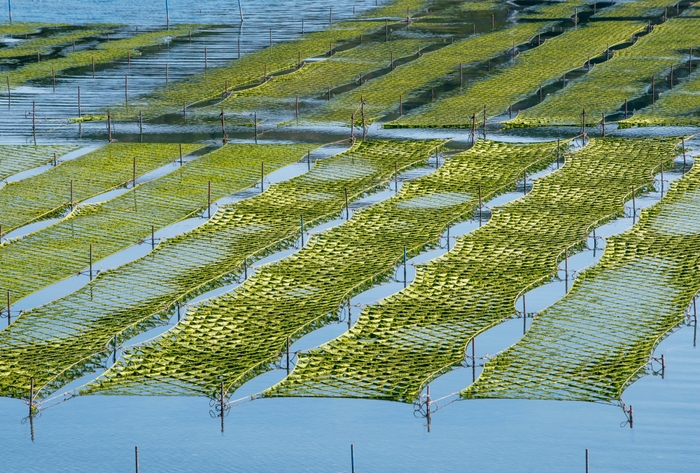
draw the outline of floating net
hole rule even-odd
[[[4,268],[0,275],[0,287],[11,290],[13,299],[18,300],[35,291],[86,269],[90,263],[90,248],[92,244],[92,259],[96,261],[129,247],[151,239],[151,232],[193,216],[207,207],[210,182],[212,202],[259,183],[261,176],[261,167],[264,162],[266,173],[297,161],[305,155],[309,147],[304,145],[228,145],[180,167],[174,162],[172,171],[161,177],[136,186],[120,196],[102,203],[82,206],[56,224],[0,247],[0,259]],[[182,153],[195,151],[199,145],[185,145]]]
[[[383,185],[392,178],[396,168],[400,171],[423,162],[442,141],[373,141],[357,144],[348,151],[317,163],[310,172],[271,187],[260,195],[222,208],[206,223],[190,232],[165,241],[145,257],[111,271],[103,272],[89,284],[72,294],[24,314],[0,333],[0,395],[26,398],[32,376],[35,380],[38,395],[42,396],[102,365],[113,349],[113,341],[119,344],[148,329],[167,322],[173,316],[177,304],[231,281],[243,270],[245,260],[260,258],[293,244],[299,234],[301,215],[310,226],[338,215],[344,208],[347,194],[350,202],[369,191]],[[316,198],[307,199],[309,193]]]
[[[345,224],[327,231],[312,239],[306,247],[292,257],[262,268],[233,293],[214,299],[188,312],[186,319],[164,336],[127,352],[125,358],[86,388],[85,393],[171,395],[183,394],[215,395],[223,377],[227,391],[234,390],[255,375],[272,368],[284,349],[287,338],[296,339],[337,317],[339,310],[353,296],[387,279],[402,260],[404,246],[410,256],[437,242],[449,223],[472,217],[478,204],[479,186],[484,197],[489,197],[511,186],[525,169],[536,169],[551,163],[556,157],[557,143],[518,145],[480,141],[471,150],[451,157],[438,171],[406,183],[394,197],[364,209]]]
[[[556,276],[558,263],[564,258],[565,251],[583,243],[592,228],[622,213],[633,186],[638,190],[653,185],[653,173],[660,164],[672,162],[677,141],[646,139],[635,140],[595,139],[585,148],[567,156],[566,165],[560,170],[536,182],[527,196],[495,210],[488,224],[460,239],[452,251],[418,268],[416,280],[404,290],[364,310],[353,328],[333,341],[301,355],[293,373],[266,393],[270,396],[355,397],[413,402],[425,384],[463,362],[467,345],[479,333],[517,314],[514,303],[523,292],[546,283]]]
[[[700,169],[695,168],[683,178],[675,183],[660,203],[643,212],[639,222],[631,230],[608,239],[603,257],[598,264],[580,274],[567,297],[540,313],[525,336],[514,345],[487,363],[477,382],[462,392],[463,398],[506,398],[590,401],[612,401],[620,398],[624,389],[647,372],[652,352],[661,339],[685,320],[685,310],[700,287],[698,246],[700,242],[700,217],[697,210],[700,199]]]
[[[0,182],[15,174],[52,162],[54,158],[54,153],[58,159],[63,155],[78,149],[78,146],[56,145],[40,145],[36,146],[28,145],[0,145]]]
[[[546,41],[540,46],[518,55],[510,67],[504,68],[482,80],[470,84],[452,95],[420,108],[391,123],[394,127],[465,127],[471,125],[473,113],[479,121],[485,104],[489,118],[508,111],[509,106],[532,95],[537,95],[539,87],[558,80],[568,71],[579,68],[591,57],[597,56],[609,47],[629,40],[632,35],[642,30],[644,25],[637,21],[593,22],[574,30],[570,30]]]
[[[179,154],[179,145],[153,144],[113,143],[73,160],[61,163],[54,168],[36,176],[9,184],[0,189],[0,223],[3,227],[3,231],[7,232],[42,218],[58,216],[71,208],[71,183],[73,204],[127,184],[133,177],[133,159],[137,160],[137,177],[172,162]],[[189,146],[185,149],[195,149],[202,146]]]
[[[515,119],[507,123],[517,126],[573,125],[582,123],[582,107],[586,110],[588,124],[598,124],[602,118],[601,114],[608,114],[625,110],[625,99],[630,100],[651,92],[651,76],[655,77],[657,86],[665,87],[664,78],[668,76],[671,67],[675,67],[677,72],[688,57],[689,47],[699,42],[697,38],[700,27],[700,18],[677,17],[655,27],[651,33],[642,37],[633,45],[628,48],[615,52],[611,59],[594,67],[590,72],[561,91],[545,99],[542,103],[520,113]],[[679,115],[678,111],[671,108],[667,110],[670,115]],[[629,107],[628,114],[633,115],[633,109]]]

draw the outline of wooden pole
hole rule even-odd
[[[632,190],[632,203],[633,209],[632,207],[633,213],[633,226],[636,222],[636,202],[635,189],[633,185]]]
[[[473,337],[471,343],[471,348],[472,368],[472,372],[473,382],[475,382],[476,378],[476,366],[475,345],[475,337]]]
[[[301,247],[305,246],[304,245],[304,231],[305,233],[304,220],[303,215],[301,215]]]
[[[298,119],[299,111],[299,99],[298,94],[295,99],[295,119],[299,120]]]
[[[128,110],[128,89],[129,77],[127,73],[125,76],[125,104]]]
[[[355,473],[355,465],[354,448],[354,444],[351,444],[351,473]]]
[[[7,317],[8,321],[7,325],[9,326],[11,323],[11,297],[10,290],[7,290]]]
[[[10,80],[9,76],[6,76],[7,83],[8,99],[8,109],[12,108],[11,107],[11,95]]]
[[[257,112],[254,112],[254,143],[256,144],[258,143],[257,134]]]
[[[346,221],[350,220],[349,219],[349,209],[348,190],[346,186],[344,189],[345,196],[346,210]]]
[[[403,255],[403,259],[404,279],[404,288],[408,287],[407,286],[407,251],[405,246],[404,245]]]
[[[568,292],[569,271],[568,268],[568,248],[566,248],[565,251],[565,292],[569,293]]]
[[[351,131],[350,137],[351,141],[355,142],[354,131],[355,114],[354,111],[351,115],[350,131]]]
[[[482,189],[480,184],[478,187],[478,207],[479,223],[479,227],[481,227],[482,221]]]
[[[77,98],[78,112],[78,116],[80,119],[82,115],[81,106],[81,90],[79,85],[77,88]]]
[[[588,473],[589,473],[589,451],[586,447],[585,452],[585,472]]]
[[[685,173],[686,165],[686,153],[684,137],[682,139],[683,163],[683,174]]]
[[[135,473],[139,473],[139,461],[138,450],[138,446],[135,446]]]
[[[491,29],[493,30],[495,27],[495,15],[493,14],[491,14]]]
[[[37,142],[36,137],[36,103],[35,101],[31,103],[33,103],[32,124],[33,141],[35,146],[36,146]]]
[[[139,111],[139,131],[140,135],[143,135],[143,124],[142,111]]]
[[[601,119],[602,131],[602,137],[605,137],[605,113],[603,112],[601,112],[602,120]]]
[[[92,280],[92,276],[93,272],[92,267],[93,269],[93,247],[91,243],[89,246],[89,277],[91,282]]]
[[[182,143],[179,143],[179,161],[181,167],[183,164],[183,154]]]
[[[291,337],[287,336],[286,341],[286,366],[287,376],[289,376],[290,372],[290,338]]]
[[[394,176],[395,184],[395,193],[398,193],[398,165],[396,161],[395,163],[395,178]]]
[[[435,150],[435,159],[436,163],[435,164],[435,168],[438,169],[439,165],[439,156],[438,147],[436,147]]]
[[[483,110],[483,131],[484,141],[486,138],[486,130],[487,116],[486,105],[484,105]]]
[[[152,224],[151,228],[151,232],[152,248],[153,250],[155,247],[155,234],[154,227]]]
[[[669,83],[669,88],[672,89],[673,87],[673,78],[674,66],[675,65],[671,64],[670,74]]]
[[[526,195],[527,191],[526,186],[527,180],[527,176],[526,172],[524,172],[523,177],[523,195]]]
[[[208,203],[207,208],[207,212],[208,218],[211,218],[211,181],[208,181],[208,192],[207,196],[208,200],[207,201]]]
[[[310,172],[311,166],[311,161],[310,154],[310,150],[308,150],[307,153],[307,168]]]
[[[107,112],[107,116],[108,136],[108,141],[111,143],[113,141],[112,136],[111,117],[111,114],[109,110]]]
[[[385,41],[388,41],[388,20],[385,20]]]

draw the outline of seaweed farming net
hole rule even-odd
[[[168,174],[137,186],[119,196],[101,203],[81,206],[61,221],[0,248],[0,259],[4,265],[0,276],[0,287],[11,290],[13,299],[17,300],[39,289],[78,273],[88,267],[92,259],[96,262],[107,256],[151,238],[152,232],[192,216],[206,208],[209,201],[213,202],[259,183],[263,165],[268,173],[300,160],[310,147],[305,145],[228,145],[181,166],[176,163]],[[198,150],[200,145],[183,145],[183,154]],[[155,237],[150,244],[155,245]]]
[[[310,226],[325,221],[339,214],[349,202],[387,182],[397,169],[404,170],[424,161],[441,141],[371,141],[358,144],[346,152],[318,163],[306,174],[272,186],[259,196],[221,208],[207,223],[190,232],[165,241],[145,257],[114,270],[102,273],[88,285],[68,296],[26,313],[0,333],[0,393],[6,396],[23,397],[28,393],[30,378],[34,377],[41,397],[101,365],[112,350],[112,342],[121,343],[146,330],[169,321],[177,304],[225,283],[243,269],[246,260],[256,259],[291,245],[299,234],[301,215]]]
[[[79,146],[63,145],[41,145],[37,146],[29,145],[0,145],[0,181],[4,180],[13,175],[54,161],[54,154],[57,159],[66,154],[76,150]]]
[[[482,80],[469,84],[452,95],[418,109],[389,124],[396,127],[466,127],[472,123],[472,116],[476,114],[476,120],[480,120],[485,105],[489,117],[497,116],[508,111],[509,106],[527,97],[538,93],[538,88],[550,82],[558,80],[568,71],[580,68],[590,56],[596,56],[611,46],[628,40],[634,34],[643,29],[643,24],[636,21],[620,21],[616,22],[595,22],[574,30],[570,30],[546,41],[540,46],[518,55],[511,66],[503,68],[498,72]]]
[[[127,184],[134,177],[133,163],[135,158],[137,163],[137,176],[150,172],[173,161],[179,154],[178,145],[113,143],[73,160],[60,163],[55,167],[36,176],[10,183],[0,189],[0,223],[6,232],[39,219],[61,215],[64,211],[72,209],[77,203],[94,196]]]
[[[686,319],[685,310],[700,287],[700,278],[697,271],[700,260],[697,250],[700,239],[700,220],[697,209],[700,198],[700,170],[695,169],[675,183],[661,202],[650,209],[643,211],[639,223],[623,234],[608,239],[603,257],[597,265],[581,273],[566,297],[540,313],[525,336],[514,345],[488,362],[476,383],[461,392],[464,398],[506,398],[587,401],[611,401],[620,399],[624,389],[646,373],[654,349],[659,341]]]
[[[351,297],[389,278],[401,260],[405,247],[411,256],[436,243],[449,223],[472,218],[479,202],[479,187],[483,199],[505,191],[526,169],[533,170],[551,163],[556,157],[557,144],[514,145],[479,141],[473,149],[449,158],[443,166],[429,175],[407,182],[394,197],[359,212],[348,222],[313,238],[299,253],[276,264],[264,267],[231,294],[216,298],[189,311],[185,320],[168,333],[152,342],[129,351],[124,358],[85,389],[84,393],[172,395],[182,394],[215,395],[223,377],[227,391],[231,392],[252,377],[271,368],[284,350],[287,337],[294,340],[335,318],[339,310]]]
[[[626,100],[631,100],[649,93],[656,93],[652,88],[652,80],[655,76],[657,88],[666,86],[670,70],[675,67],[677,73],[681,71],[681,66],[686,60],[691,47],[700,45],[697,32],[700,28],[700,18],[688,18],[678,17],[655,27],[651,33],[642,37],[633,45],[628,48],[615,52],[610,60],[596,66],[586,75],[552,96],[546,98],[542,103],[522,112],[507,124],[519,126],[573,125],[582,123],[582,107],[586,110],[586,122],[595,124],[601,122],[602,116],[623,111],[626,107]],[[633,114],[634,110],[630,108],[625,114]],[[674,114],[672,107],[668,114]]]
[[[634,187],[638,191],[653,184],[653,171],[662,163],[673,159],[677,141],[673,139],[643,139],[637,140],[601,139],[590,142],[588,147],[568,155],[565,166],[559,171],[538,181],[527,196],[495,210],[489,224],[458,240],[453,251],[418,268],[416,280],[404,290],[364,310],[354,327],[345,334],[318,348],[302,354],[292,374],[266,393],[270,396],[354,397],[413,402],[425,384],[463,362],[467,345],[477,334],[517,314],[513,304],[524,291],[546,283],[557,275],[557,266],[568,250],[582,244],[592,228],[624,212],[624,203]]]

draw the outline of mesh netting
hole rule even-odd
[[[347,333],[315,350],[302,354],[291,376],[268,391],[268,396],[323,396],[375,398],[409,402],[415,400],[425,384],[463,361],[467,344],[477,334],[515,314],[514,303],[524,290],[546,283],[554,276],[566,250],[584,242],[591,228],[623,212],[623,206],[634,185],[637,189],[652,185],[654,168],[673,159],[676,140],[635,140],[601,139],[593,141],[585,148],[568,156],[566,165],[559,171],[536,182],[530,194],[495,211],[489,224],[459,240],[453,251],[419,268],[415,282],[402,291],[364,310],[356,325]]]
[[[581,274],[566,297],[543,312],[536,318],[525,337],[488,363],[476,383],[461,393],[466,398],[510,398],[591,401],[608,401],[619,399],[624,389],[644,373],[655,345],[684,319],[684,311],[700,286],[698,246],[700,242],[700,216],[697,211],[700,200],[700,170],[694,170],[675,184],[661,202],[649,210],[644,211],[638,224],[626,233],[609,239],[600,263]]]
[[[84,391],[91,393],[102,392],[112,394],[215,394],[223,376],[227,390],[234,390],[251,377],[271,367],[277,360],[289,336],[293,340],[331,320],[348,298],[387,278],[402,259],[404,246],[413,255],[436,241],[449,223],[471,217],[478,203],[478,185],[486,198],[511,186],[524,169],[533,170],[555,161],[557,143],[518,145],[480,141],[474,148],[451,158],[437,171],[414,181],[409,181],[395,197],[363,210],[348,223],[330,230],[315,238],[299,253],[277,264],[264,267],[234,293],[216,299],[189,312],[186,319],[167,335],[131,351],[116,365]]]
[[[348,151],[318,163],[310,172],[285,182],[272,186],[261,195],[223,208],[205,224],[188,233],[167,240],[145,257],[112,271],[103,272],[90,284],[70,295],[24,314],[14,323],[0,332],[0,395],[19,397],[26,396],[33,376],[41,396],[89,371],[106,358],[114,336],[120,342],[169,319],[175,304],[227,282],[226,276],[242,271],[245,258],[260,257],[293,243],[299,232],[301,215],[310,224],[323,221],[337,215],[345,205],[345,188],[351,201],[391,179],[396,169],[402,170],[424,161],[441,141],[372,141],[358,144]],[[306,199],[306,193],[328,196],[324,199]]]

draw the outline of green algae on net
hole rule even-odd
[[[68,210],[73,210],[76,204],[89,198],[125,185],[133,179],[133,163],[135,158],[137,165],[136,171],[138,176],[154,170],[175,160],[179,152],[177,144],[149,144],[113,143],[73,160],[61,163],[55,167],[38,175],[10,183],[0,189],[0,224],[6,232],[41,219],[59,216]],[[185,145],[185,151],[192,151],[201,145]]]
[[[63,298],[25,313],[0,333],[0,394],[13,397],[26,397],[31,377],[35,378],[39,396],[43,397],[101,365],[111,351],[111,342],[122,343],[144,331],[167,322],[178,304],[230,282],[243,272],[246,263],[292,245],[300,234],[300,217],[304,214],[306,225],[315,225],[334,218],[344,209],[346,201],[352,202],[368,192],[385,185],[393,178],[396,168],[402,170],[421,164],[441,141],[396,141],[376,140],[357,144],[348,151],[316,163],[309,173],[272,186],[260,195],[222,208],[207,222],[191,231],[162,242],[145,257],[99,275],[90,284]]]
[[[96,261],[150,238],[151,232],[193,216],[207,207],[208,200],[213,202],[254,185],[260,181],[262,167],[269,173],[299,160],[310,148],[305,145],[265,145],[231,144],[185,164],[158,178],[138,185],[122,195],[101,203],[82,206],[59,222],[0,248],[0,258],[3,262],[3,270],[0,274],[0,287],[11,289],[13,298],[17,300],[33,292],[77,273],[88,266],[91,258]],[[195,151],[199,145],[183,145],[183,154]],[[176,146],[166,144],[173,152]],[[145,146],[152,151],[157,148]]]
[[[560,35],[545,41],[541,46],[527,51],[517,56],[513,64],[482,80],[469,84],[461,90],[455,91],[452,95],[422,107],[384,126],[387,127],[467,127],[471,125],[473,114],[479,122],[485,105],[489,117],[497,116],[507,111],[509,106],[537,92],[538,88],[550,82],[558,80],[568,71],[580,68],[586,61],[589,56],[596,56],[611,46],[628,40],[634,34],[642,30],[645,25],[637,21],[607,21],[591,23],[578,29],[567,31]]]
[[[652,77],[656,77],[657,84],[662,85],[663,78],[675,67],[677,74],[687,57],[691,47],[700,45],[697,33],[700,29],[700,18],[677,17],[655,27],[651,33],[642,37],[633,45],[628,48],[615,52],[611,59],[594,67],[591,71],[562,90],[547,98],[541,103],[518,114],[516,118],[507,122],[509,126],[521,127],[526,126],[573,125],[582,123],[581,112],[585,107],[588,124],[595,124],[601,121],[602,115],[621,112],[625,107],[626,101],[650,93]],[[669,122],[680,121],[670,118],[683,114],[673,106],[661,105],[648,108],[661,118],[667,112]],[[688,99],[685,110],[692,109],[692,94],[677,92],[676,95]],[[643,122],[635,116],[629,122]],[[662,95],[662,99],[666,99],[667,92]],[[628,109],[630,115],[634,112]]]
[[[700,287],[700,256],[697,249],[700,245],[700,220],[697,210],[700,199],[700,169],[694,166],[693,170],[673,185],[661,202],[643,212],[638,223],[625,233],[607,239],[605,252],[597,265],[584,271],[576,279],[570,292],[561,300],[540,313],[525,336],[515,344],[488,362],[475,384],[462,391],[462,398],[505,398],[583,401],[612,401],[620,399],[624,390],[646,373],[653,351],[660,341],[685,321],[685,311]]]
[[[480,141],[470,150],[446,159],[442,167],[423,177],[407,182],[395,196],[356,213],[350,221],[314,237],[294,256],[260,269],[233,293],[214,299],[189,311],[185,320],[170,332],[146,345],[131,349],[120,362],[98,379],[86,392],[116,394],[188,394],[209,395],[216,392],[222,376],[227,391],[232,392],[253,376],[270,369],[284,349],[287,338],[294,340],[334,319],[337,313],[353,296],[387,280],[402,260],[404,247],[410,257],[435,245],[448,225],[472,218],[481,198],[489,198],[510,188],[525,170],[535,170],[555,160],[557,143],[522,146]]]
[[[405,289],[364,310],[353,328],[334,340],[301,355],[292,374],[267,392],[268,396],[355,397],[413,402],[426,384],[462,363],[467,345],[476,335],[516,315],[515,302],[522,293],[550,281],[556,274],[567,249],[574,250],[584,244],[591,229],[623,213],[632,188],[640,190],[653,186],[653,174],[661,163],[668,164],[674,159],[677,139],[597,139],[580,151],[569,154],[562,169],[537,181],[527,196],[495,210],[488,224],[460,239],[451,252],[418,268],[416,280]]]
[[[13,175],[39,166],[53,162],[54,158],[58,159],[70,152],[77,150],[79,146],[63,145],[0,145],[0,181],[4,180]]]
[[[16,87],[28,81],[48,78],[70,69],[91,67],[93,64],[98,65],[107,64],[125,58],[129,55],[141,55],[139,49],[166,43],[176,36],[184,36],[190,33],[195,26],[179,25],[166,31],[139,33],[127,38],[101,43],[94,49],[82,50],[68,53],[64,56],[34,63],[30,63],[5,73],[10,83],[10,87]]]

